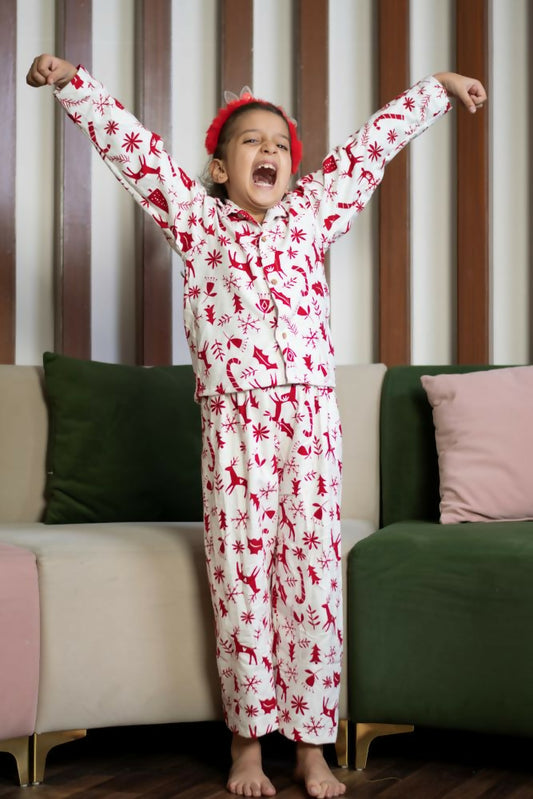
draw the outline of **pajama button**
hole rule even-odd
[[[282,338],[285,339],[287,338],[287,333],[285,332],[282,333]]]
[[[278,281],[278,280],[274,278],[271,282],[273,285],[277,285]]]

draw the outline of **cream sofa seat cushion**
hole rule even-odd
[[[165,523],[145,525],[124,523],[117,524],[45,526],[11,525],[0,530],[0,541],[15,541],[37,555],[42,620],[40,684],[36,726],[37,733],[59,730],[221,718],[218,678],[216,672],[211,608],[204,559],[202,523]]]

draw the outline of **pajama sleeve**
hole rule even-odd
[[[76,75],[65,87],[54,92],[57,99],[72,120],[90,139],[96,151],[121,184],[160,227],[174,250],[181,254],[188,248],[190,238],[187,209],[194,203],[202,203],[205,196],[205,190],[185,173],[165,150],[161,137],[145,128],[121,103],[110,95],[105,87],[80,66]]]
[[[361,212],[382,180],[387,163],[410,142],[449,110],[450,105],[446,91],[438,80],[430,75],[416,84],[374,114],[363,127],[350,137],[345,144],[332,150],[323,161],[321,169],[302,178],[298,184],[296,193],[301,193],[313,210],[317,233],[321,237],[323,250],[327,249],[339,235],[348,231],[355,216]]]

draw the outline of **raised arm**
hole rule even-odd
[[[148,130],[109,93],[104,86],[84,69],[54,56],[45,54],[34,59],[27,76],[27,83],[32,87],[52,86],[57,99],[73,121],[89,138],[97,152],[121,184],[160,227],[172,247],[182,254],[190,245],[190,233],[186,209],[198,202],[201,206],[205,190],[187,175],[172,159],[159,135]]]
[[[305,177],[298,183],[305,200],[312,208],[324,251],[340,235],[347,232],[356,215],[362,211],[381,182],[386,166],[393,157],[450,109],[449,97],[456,97],[471,113],[482,106],[486,99],[485,91],[480,81],[449,72],[444,72],[424,78],[378,111],[342,146],[332,150],[324,160],[320,170]],[[297,191],[294,203],[298,203]]]

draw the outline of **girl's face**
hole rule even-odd
[[[254,217],[261,224],[267,210],[277,204],[287,192],[291,174],[290,140],[288,126],[284,119],[271,111],[260,109],[254,109],[241,114],[235,121],[222,159],[213,159],[210,169],[213,180],[218,183],[224,183],[230,200]]]

